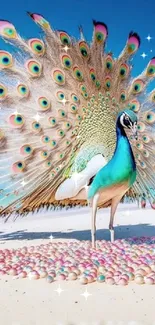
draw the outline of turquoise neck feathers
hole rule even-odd
[[[113,159],[116,159],[117,156],[120,155],[120,159],[122,158],[123,161],[124,155],[128,154],[127,155],[127,160],[129,160],[132,164],[134,169],[136,169],[136,166],[134,156],[130,144],[123,127],[122,126],[120,122],[120,121],[119,117],[117,120],[116,127],[116,133],[117,137],[116,142],[116,146],[114,154]]]
[[[88,197],[89,199],[93,197],[98,191],[106,187],[110,187],[117,184],[123,183],[127,183],[130,188],[134,182],[136,178],[136,166],[132,150],[129,141],[123,128],[121,124],[120,125],[120,120],[118,117],[116,125],[116,131],[117,137],[116,146],[114,154],[112,158],[107,165],[106,165],[98,172],[93,181],[91,185],[88,193]]]

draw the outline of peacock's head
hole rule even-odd
[[[120,124],[124,127],[122,128],[127,128],[131,130],[136,140],[138,139],[137,128],[137,116],[133,111],[129,109],[125,109],[125,110],[119,113],[118,117]]]

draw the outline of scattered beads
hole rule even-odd
[[[0,276],[9,275],[19,278],[27,278],[36,280],[38,279],[45,278],[48,284],[56,280],[69,281],[77,280],[83,285],[97,281],[98,283],[112,285],[119,285],[124,286],[128,284],[132,281],[139,285],[145,284],[150,285],[155,284],[155,237],[142,237],[140,238],[132,238],[127,240],[119,239],[113,243],[102,240],[103,241],[97,241],[97,248],[96,250],[91,247],[91,242],[87,241],[51,242],[45,245],[43,244],[36,246],[24,247],[17,249],[6,249],[0,250]]]
[[[97,279],[98,282],[105,282],[105,276],[101,274],[101,275],[98,276]]]
[[[46,280],[48,283],[52,283],[54,280],[54,278],[52,276],[48,275],[46,279]]]

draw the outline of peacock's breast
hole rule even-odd
[[[113,163],[113,165],[111,169],[111,179],[112,183],[118,183],[126,181],[128,181],[130,186],[132,185],[136,178],[136,169],[134,165],[130,159],[127,159],[129,157],[125,157],[126,159],[123,159],[121,158]]]

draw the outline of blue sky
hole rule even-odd
[[[132,0],[128,1],[118,0],[99,1],[87,0],[67,0],[69,1],[60,0],[55,1],[45,0],[41,1],[37,0],[16,1],[8,0],[7,2],[2,0],[1,5],[0,18],[11,21],[16,27],[22,36],[27,38],[32,37],[39,36],[40,30],[27,15],[26,11],[41,13],[50,22],[54,29],[61,29],[78,38],[78,25],[82,24],[87,40],[90,41],[92,36],[92,19],[93,19],[105,22],[109,28],[109,35],[107,45],[107,49],[112,50],[116,57],[124,46],[129,32],[133,30],[140,34],[142,42],[140,49],[134,60],[134,67],[133,74],[140,73],[144,68],[147,63],[155,54],[155,4],[154,0]],[[140,56],[144,51],[148,56],[144,59]],[[153,38],[149,43],[146,38],[150,34]],[[0,48],[6,48],[2,40],[0,43]]]

